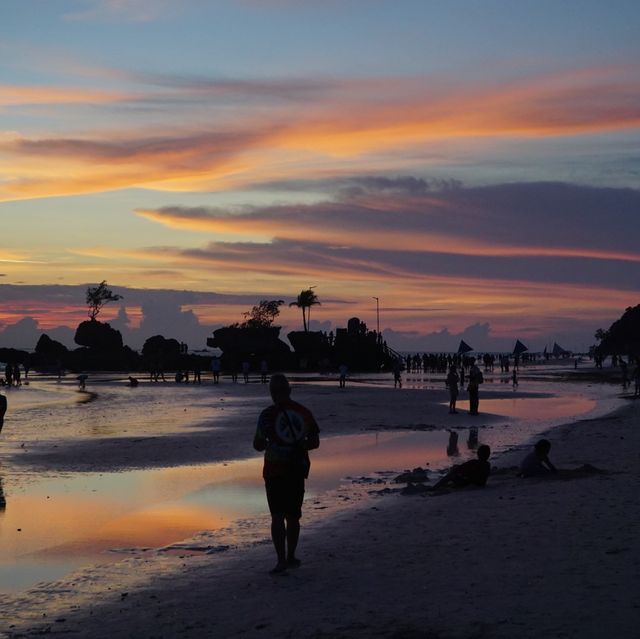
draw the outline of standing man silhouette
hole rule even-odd
[[[473,358],[469,376],[468,388],[470,407],[469,414],[474,415],[479,415],[479,385],[484,381],[482,373]]]
[[[272,520],[271,534],[277,557],[277,563],[270,573],[276,574],[300,566],[300,561],[295,555],[299,537],[301,510],[305,489],[305,480],[309,475],[310,463],[308,451],[319,447],[319,428],[311,412],[305,407],[290,398],[291,388],[285,375],[276,374],[271,377],[269,388],[273,404],[261,412],[253,444],[255,450],[264,451],[263,477],[265,482],[266,494]]]
[[[1,433],[3,427],[4,421],[4,417],[7,410],[7,399],[5,395],[1,394],[0,395],[0,431]]]

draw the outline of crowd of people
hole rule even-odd
[[[4,377],[0,379],[0,385],[5,386],[18,386],[22,385],[22,370],[20,364],[10,362],[6,364],[4,371]],[[25,366],[24,370],[25,374],[25,380],[28,378],[29,368]]]

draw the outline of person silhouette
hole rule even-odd
[[[305,480],[308,476],[310,467],[309,451],[319,447],[319,428],[311,412],[305,407],[291,399],[291,389],[286,375],[276,374],[271,377],[269,389],[273,404],[260,413],[253,443],[255,450],[264,452],[263,476],[268,504],[272,519],[271,536],[277,556],[277,563],[270,573],[276,574],[301,565],[296,553],[300,530],[301,511],[305,490]]]
[[[468,390],[470,407],[469,414],[474,415],[479,415],[479,384],[483,383],[484,380],[483,375],[479,368],[475,362],[475,359],[471,358],[472,365],[469,374],[469,378],[467,390]]]
[[[447,376],[445,383],[449,390],[450,401],[449,404],[449,414],[456,414],[456,403],[459,392],[458,384],[459,382],[459,377],[455,367],[452,365]]]
[[[4,423],[4,419],[7,409],[8,405],[7,403],[7,399],[5,395],[0,393],[0,431],[1,433]]]
[[[220,359],[216,356],[213,356],[211,363],[211,368],[213,376],[213,384],[219,384],[221,365]]]
[[[551,447],[551,443],[546,439],[541,439],[535,444],[534,449],[521,461],[519,476],[524,477],[531,477],[544,475],[557,472],[557,470],[548,457]]]
[[[346,364],[342,363],[339,367],[339,387],[341,388],[345,388],[346,386],[346,379],[348,372],[348,368]]]
[[[5,368],[5,377],[6,385],[10,387],[13,383],[13,367],[11,363],[8,363]]]
[[[400,359],[395,359],[393,366],[394,384],[394,388],[402,388],[402,363]]]
[[[458,488],[464,487],[472,485],[481,487],[485,486],[490,473],[490,463],[488,462],[491,452],[489,445],[480,445],[477,451],[477,459],[473,459],[459,465],[453,466],[449,472],[433,486],[432,490],[443,488],[451,484]]]

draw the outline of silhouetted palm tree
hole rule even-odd
[[[304,331],[308,333],[308,317],[310,320],[310,310],[311,306],[321,304],[317,296],[311,288],[302,290],[295,301],[290,303],[290,306],[296,306],[302,309]]]

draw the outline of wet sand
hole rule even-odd
[[[266,574],[274,559],[266,534],[250,530],[254,543],[235,548],[209,547],[212,553],[187,552],[135,557],[98,570],[84,569],[58,582],[0,598],[5,636],[29,636],[48,631],[86,637],[261,636],[341,637],[601,637],[606,624],[606,635],[632,637],[640,620],[640,610],[632,593],[637,592],[640,560],[636,542],[640,528],[637,505],[640,402],[631,402],[615,415],[556,428],[549,435],[554,443],[552,458],[559,467],[570,468],[587,463],[612,472],[577,479],[519,480],[508,472],[494,476],[485,490],[469,490],[437,497],[389,495],[344,511],[330,520],[314,519],[304,528],[300,551],[304,566],[276,579]],[[342,419],[326,410],[322,417],[336,428]],[[385,421],[386,426],[405,425],[405,414]],[[508,468],[515,460],[504,455],[499,464]],[[426,420],[413,419],[414,427],[430,426]]]

